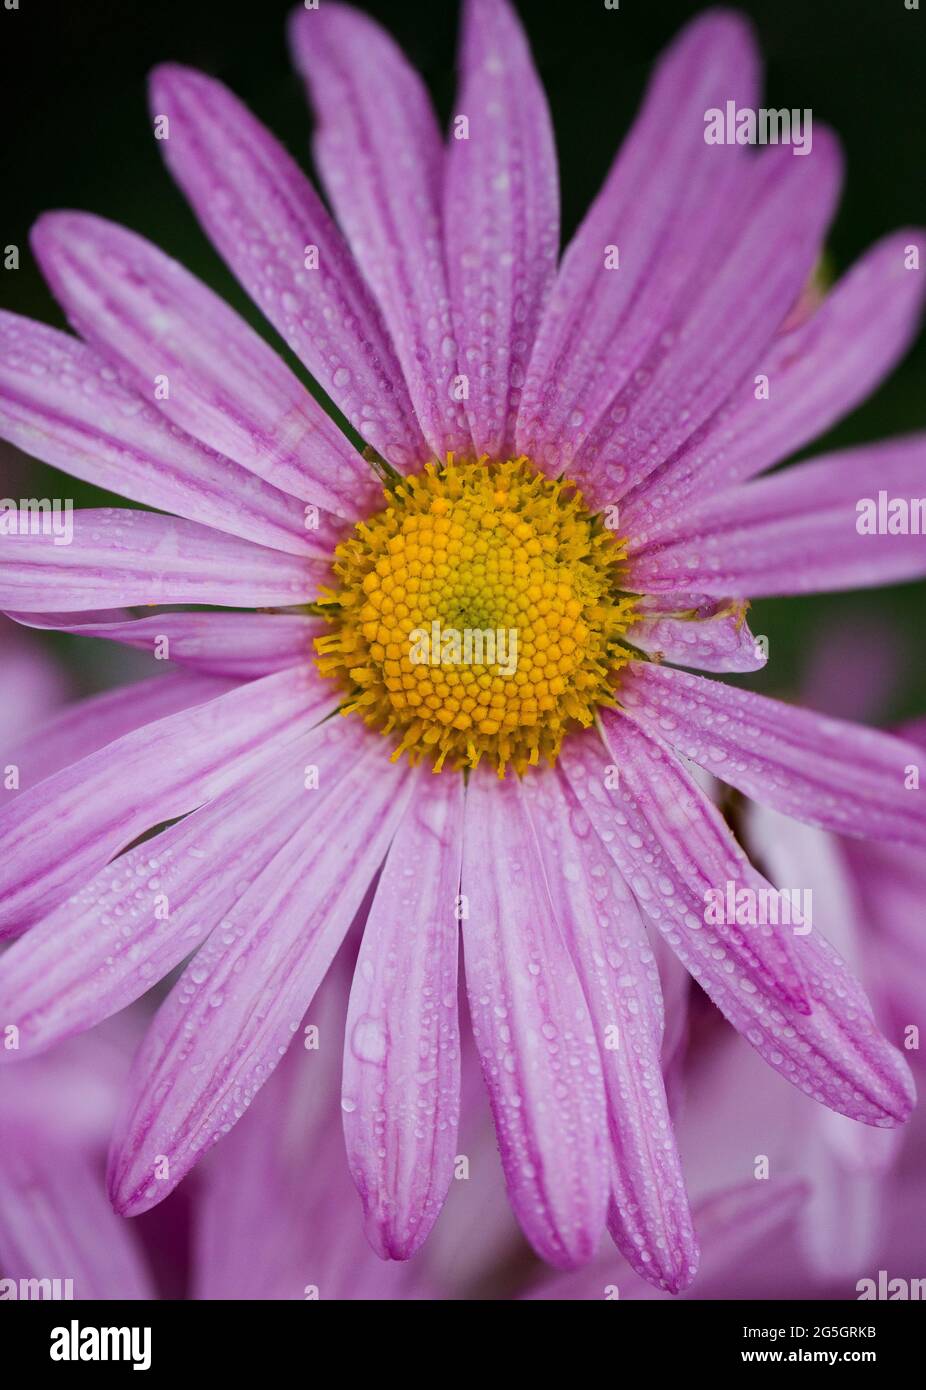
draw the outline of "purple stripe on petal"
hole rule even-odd
[[[921,760],[919,749],[892,735],[839,720],[695,675],[636,662],[621,681],[619,697],[625,716],[747,796],[802,821],[842,834],[926,846],[926,811],[919,790],[909,790],[907,769]]]
[[[32,230],[32,247],[52,290],[79,334],[104,354],[145,401],[149,401],[190,434],[282,490],[351,521],[376,502],[379,487],[369,467],[268,344],[204,284],[147,240],[119,225],[85,213],[59,212],[44,214]]]
[[[357,720],[326,724],[326,736],[340,750],[342,771],[306,793],[307,807],[302,825],[243,892],[221,926],[201,948],[157,1014],[133,1067],[130,1093],[114,1135],[109,1168],[110,1195],[122,1215],[135,1215],[162,1201],[209,1147],[235,1124],[286,1051],[383,858],[407,804],[410,787],[409,769],[386,762],[377,743]]]
[[[205,446],[173,425],[150,401],[120,383],[108,360],[74,337],[19,316],[0,312],[0,435],[28,453],[79,478],[134,500],[285,552],[327,558],[340,530],[327,513],[308,517],[304,504]],[[320,523],[309,530],[308,521]]]
[[[604,1225],[609,1183],[606,1106],[597,1035],[545,883],[541,855],[517,779],[500,781],[484,766],[469,778],[466,802],[462,888],[465,973],[474,1033],[489,1094],[510,1200],[525,1234],[542,1257],[559,1268],[572,1268],[593,1257]]]
[[[138,619],[129,609],[82,614],[10,613],[6,615],[25,626],[116,641],[207,675],[254,679],[313,659],[313,638],[329,630],[324,621],[295,614],[262,614],[241,612],[187,612],[165,611]]]
[[[738,147],[706,147],[704,112],[732,98],[741,107],[755,107],[758,88],[757,60],[750,30],[737,16],[713,14],[699,18],[683,32],[660,63],[640,115],[616,159],[604,185],[565,254],[531,360],[520,409],[517,445],[553,472],[570,467],[589,431],[599,424],[615,394],[642,364],[648,347],[670,328],[672,310],[690,303],[692,282],[705,264],[715,265],[718,249],[729,244],[730,229],[751,185],[749,163]]]
[[[194,809],[257,768],[275,745],[290,741],[332,706],[331,688],[308,665],[251,682],[227,694],[139,728],[38,784],[0,812],[0,933],[18,930],[52,910],[67,894],[145,831]]]
[[[628,641],[656,660],[715,672],[752,672],[766,665],[767,655],[750,630],[746,618],[747,605],[741,602],[714,600],[689,593],[641,598],[635,611],[643,616],[628,632]]]
[[[648,544],[635,544],[628,566],[627,586],[642,592],[661,592],[683,588],[720,596],[759,597],[877,586],[926,575],[926,507],[922,501],[926,474],[926,434],[918,434],[824,456],[727,491],[680,518]]]
[[[286,606],[313,601],[329,569],[318,562],[278,552],[182,519],[124,508],[84,509],[56,516],[60,534],[42,528],[43,518],[24,510],[4,517],[6,528],[0,534],[0,607],[7,610],[80,612],[129,605],[196,603],[235,607]],[[73,533],[64,539],[68,523]]]
[[[466,0],[461,41],[461,84],[450,135],[444,202],[444,217],[448,270],[459,348],[460,369],[470,378],[466,408],[477,453],[503,459],[514,456],[514,426],[520,394],[543,306],[554,278],[559,247],[559,193],[554,139],[545,94],[536,72],[525,36],[508,0]],[[468,123],[464,138],[459,138],[461,115]]]
[[[388,34],[364,14],[328,0],[316,11],[295,10],[289,35],[295,62],[305,79],[318,123],[312,148],[331,202],[362,271],[377,298],[393,340],[417,415],[429,446],[440,459],[449,451],[471,453],[472,445],[463,404],[453,395],[458,359],[444,263],[441,205],[445,153],[425,85]]]
[[[914,244],[924,255],[924,232],[909,229],[884,238],[867,252],[830,292],[820,308],[802,326],[772,343],[728,401],[671,460],[655,471],[624,500],[622,511],[632,533],[645,537],[687,507],[687,499],[719,491],[755,475],[805,446],[867,397],[889,373],[910,344],[918,326],[926,284],[922,275],[908,268],[907,248]],[[769,382],[769,399],[756,398],[755,373],[767,375]]]
[[[777,938],[768,927],[705,923],[706,892],[731,886],[768,890],[768,884],[749,864],[720,815],[685,772],[675,756],[625,718],[610,719],[607,752],[592,734],[574,736],[564,747],[561,763],[583,808],[633,890],[644,915],[656,926],[705,992],[774,1070],[815,1100],[864,1123],[887,1127],[907,1119],[915,1096],[909,1070],[900,1054],[881,1037],[863,991],[816,929],[803,936],[780,930]],[[786,951],[797,963],[809,1003],[802,1011],[788,1000],[773,953]],[[620,790],[611,790],[615,767]]]
[[[359,433],[400,470],[407,471],[427,454],[392,346],[378,310],[340,234],[308,178],[266,128],[222,84],[192,69],[166,64],[151,74],[151,113],[169,116],[170,138],[159,143],[170,170],[183,189],[208,236],[262,311]]]
[[[368,1239],[383,1259],[407,1259],[421,1247],[442,1207],[453,1176],[460,1102],[460,1045],[457,992],[459,929],[456,913],[462,856],[463,782],[458,776],[435,778],[427,767],[415,772],[414,799],[393,839],[368,917],[353,982],[346,1027],[342,1106],[348,1162],[363,1203]]]
[[[698,1252],[662,1076],[663,1002],[656,957],[634,898],[580,806],[567,780],[558,774],[528,776],[523,783],[523,793],[539,844],[548,851],[544,858],[547,881],[594,1024],[605,1082],[614,1171],[609,1227],[617,1245],[636,1271],[654,1285],[678,1292],[690,1283],[697,1269]]]

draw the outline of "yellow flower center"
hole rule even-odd
[[[620,639],[634,619],[632,598],[619,591],[625,547],[585,505],[575,484],[538,474],[527,459],[457,463],[450,456],[446,465],[429,464],[422,473],[386,483],[384,509],[359,525],[334,554],[337,587],[324,590],[318,603],[333,629],[316,640],[320,672],[337,679],[349,694],[341,713],[358,712],[369,725],[398,740],[392,757],[431,758],[434,770],[474,767],[487,756],[502,777],[510,764],[519,774],[544,759],[554,763],[567,730],[593,723],[597,705],[611,704],[615,674],[629,657]]]

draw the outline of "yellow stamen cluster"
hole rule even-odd
[[[474,767],[487,756],[502,776],[510,764],[519,774],[542,759],[554,762],[568,728],[592,723],[597,705],[611,704],[614,675],[629,656],[619,640],[633,620],[633,599],[618,592],[624,547],[586,508],[575,484],[542,476],[525,459],[455,463],[452,458],[385,487],[386,507],[357,528],[335,551],[334,568],[338,586],[324,591],[318,605],[332,623],[332,631],[315,640],[321,673],[338,679],[350,695],[341,712],[358,712],[370,726],[399,738],[393,756],[431,757],[434,769]],[[499,635],[498,647],[489,647],[488,634]]]

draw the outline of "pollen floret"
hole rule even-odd
[[[575,484],[539,474],[527,460],[456,462],[449,456],[446,464],[429,463],[422,473],[386,483],[384,509],[361,524],[335,551],[334,570],[339,586],[324,590],[318,603],[333,629],[316,640],[320,672],[338,679],[349,694],[341,713],[359,713],[369,725],[399,739],[392,757],[431,758],[434,770],[474,767],[486,756],[502,776],[510,764],[519,774],[542,760],[554,762],[568,729],[593,723],[596,706],[611,703],[616,674],[629,656],[619,640],[634,620],[633,599],[619,590],[625,547],[585,506]]]

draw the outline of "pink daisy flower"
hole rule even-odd
[[[747,27],[721,12],[696,20],[661,61],[639,117],[585,221],[559,261],[556,159],[547,106],[522,32],[506,0],[467,0],[457,114],[444,144],[422,84],[385,32],[335,3],[295,15],[290,37],[319,121],[314,151],[337,226],[296,164],[219,82],[174,66],[154,73],[151,108],[163,152],[211,240],[368,450],[366,459],[264,342],[210,291],[138,235],[83,213],[47,214],[34,229],[33,249],[80,339],[7,314],[1,320],[0,433],[39,457],[160,511],[81,511],[69,546],[42,535],[0,536],[0,603],[24,622],[151,647],[188,669],[71,720],[87,756],[65,767],[38,744],[18,798],[2,813],[0,930],[25,934],[0,960],[0,1018],[19,1040],[4,1060],[31,1055],[119,1010],[191,956],[138,1053],[110,1156],[110,1197],[124,1215],[150,1209],[233,1127],[283,1056],[356,915],[366,923],[347,1016],[341,1099],[348,1160],[376,1251],[406,1259],[425,1241],[453,1178],[460,1082],[457,974],[461,935],[470,1013],[513,1209],[538,1254],[564,1269],[590,1259],[606,1226],[632,1266],[656,1286],[677,1291],[692,1280],[698,1255],[662,1077],[663,1001],[653,939],[660,936],[767,1063],[806,1094],[857,1121],[888,1128],[908,1117],[914,1090],[903,1058],[878,1031],[865,995],[823,936],[705,920],[706,894],[767,887],[692,771],[696,763],[754,800],[829,831],[922,847],[926,815],[908,774],[920,754],[902,741],[680,671],[751,672],[764,660],[744,620],[749,597],[893,582],[926,571],[920,537],[858,535],[856,499],[918,488],[926,452],[923,435],[869,446],[755,480],[855,405],[890,369],[915,334],[923,277],[909,267],[921,233],[888,236],[809,315],[790,317],[815,264],[836,202],[841,166],[833,137],[816,127],[811,155],[705,144],[705,110],[758,105],[757,63]],[[515,636],[517,654],[454,646],[471,634]],[[134,605],[172,606],[140,618]]]

